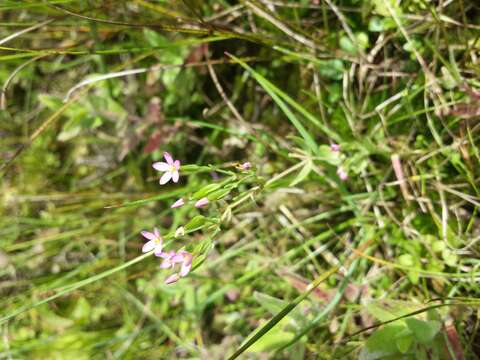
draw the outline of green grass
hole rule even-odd
[[[367,0],[302,1],[186,1],[136,0],[131,2],[0,0],[0,293],[0,359],[152,359],[156,358],[255,359],[474,359],[480,356],[478,304],[480,271],[479,222],[479,98],[479,6],[475,1]],[[159,227],[168,249],[186,249],[194,255],[192,273],[171,286],[163,284],[170,272],[159,268],[160,259],[140,252],[144,241],[139,231]],[[161,186],[152,165],[166,150],[182,162],[180,183]],[[205,209],[195,209],[193,203],[204,196],[211,202]],[[169,208],[181,196],[188,202],[183,208]],[[186,236],[174,238],[177,227],[185,226]],[[248,160],[254,167],[242,172],[238,166]],[[349,177],[342,182],[337,173],[340,166]],[[331,143],[341,144],[341,152],[332,152]]]

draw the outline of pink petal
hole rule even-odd
[[[162,176],[160,180],[160,185],[163,185],[167,183],[172,177],[172,173],[170,172],[165,172]]]
[[[155,256],[160,257],[164,259],[168,258],[168,253],[162,251],[161,253],[156,253]]]
[[[181,277],[185,277],[190,271],[192,265],[191,264],[187,264],[183,263],[181,267],[180,274]]]
[[[178,253],[174,255],[171,260],[173,264],[174,263],[180,263],[184,262],[184,258],[182,254],[180,253]]]
[[[152,164],[152,167],[156,170],[164,172],[170,170],[170,165],[164,162],[156,162]]]
[[[178,199],[172,206],[171,204],[171,208],[178,208],[184,205],[184,201],[183,198]]]
[[[172,178],[173,182],[177,183],[179,179],[179,174],[178,170],[176,170],[172,172]]]
[[[244,170],[249,170],[252,166],[250,162],[246,162],[242,164],[241,167]]]
[[[161,242],[160,244],[156,244],[155,247],[155,255],[162,253],[163,244]]]
[[[141,231],[141,235],[149,240],[156,240],[157,238],[154,233],[146,231]]]
[[[173,274],[169,276],[165,281],[166,284],[169,284],[174,283],[179,280],[179,278],[178,274]]]
[[[348,175],[343,168],[339,167],[337,171],[337,174],[342,181],[344,181],[348,179]]]
[[[191,264],[193,259],[193,255],[188,252],[189,251],[183,251],[183,250],[179,252],[183,257],[184,261],[183,262],[188,265],[189,264]]]
[[[144,253],[152,251],[155,247],[156,246],[154,241],[148,241],[148,242],[144,244],[142,248],[142,252]]]
[[[339,152],[340,150],[340,145],[335,143],[332,143],[330,146],[331,150],[334,152]]]
[[[173,267],[173,263],[170,260],[166,259],[160,264],[160,268],[163,269],[165,269]]]
[[[180,169],[180,166],[181,164],[179,160],[175,160],[174,163],[175,168],[178,170]]]
[[[169,165],[173,165],[173,159],[169,152],[164,152],[164,158]]]
[[[202,198],[195,203],[195,207],[197,208],[201,208],[206,206],[209,202],[209,200],[205,197]]]
[[[154,230],[154,234],[156,237],[157,238],[161,238],[160,233],[158,229],[158,228],[155,227]]]

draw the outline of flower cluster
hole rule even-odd
[[[182,249],[177,251],[174,250],[164,251],[163,246],[163,239],[158,229],[154,228],[153,232],[143,231],[140,234],[148,240],[143,246],[142,251],[143,253],[154,251],[154,255],[162,259],[160,269],[168,269],[173,272],[165,281],[166,284],[176,283],[179,279],[188,275],[192,267],[193,255],[187,251]],[[165,162],[156,162],[151,165],[154,169],[163,173],[160,179],[160,185],[166,184],[171,180],[175,183],[179,182],[180,172],[180,160],[174,160],[169,152],[164,152],[164,156]],[[202,197],[195,202],[194,206],[197,208],[203,208],[209,205],[208,197]],[[250,170],[253,167],[249,161],[237,166],[237,170],[246,171]],[[171,205],[172,209],[180,208],[186,204],[184,199],[180,198]],[[185,229],[181,226],[175,232],[175,239],[185,235]]]
[[[337,169],[337,174],[342,181],[346,181],[348,179],[348,175],[347,173],[342,166],[339,166]],[[332,143],[330,146],[331,151],[336,152],[340,152],[341,148],[340,144]]]
[[[169,269],[174,271],[165,281],[166,284],[171,284],[176,282],[182,277],[187,276],[191,269],[193,257],[188,251],[182,250],[176,251],[172,250],[168,251],[163,251],[163,239],[158,229],[154,228],[153,232],[143,231],[140,234],[148,240],[142,247],[142,253],[153,251],[155,256],[162,258],[161,269]],[[160,179],[160,184],[163,185],[167,183],[171,180],[176,184],[179,180],[180,160],[174,160],[169,152],[164,152],[164,156],[165,162],[156,162],[151,166],[156,170],[164,172]],[[185,233],[184,227],[179,227],[175,233],[175,238],[183,236]],[[183,199],[179,199],[170,207],[175,208],[185,205]]]

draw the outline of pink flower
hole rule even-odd
[[[179,253],[183,258],[183,259],[180,271],[179,273],[181,277],[185,277],[190,272],[192,264],[193,257],[189,252],[185,251],[180,251]]]
[[[142,231],[141,234],[144,237],[149,240],[148,242],[143,245],[142,250],[143,253],[149,252],[155,249],[155,253],[160,253],[162,250],[163,244],[163,240],[157,228],[154,228],[154,229],[153,233],[148,231]]]
[[[181,263],[183,260],[183,256],[179,253],[177,253],[173,250],[169,252],[165,252],[155,253],[155,255],[162,258],[163,260],[160,266],[160,268],[165,269],[172,268],[172,270],[176,263]]]
[[[208,206],[209,200],[205,197],[202,198],[195,203],[195,207],[197,208],[201,208],[206,206],[207,204]]]
[[[337,174],[342,181],[346,181],[348,179],[348,175],[346,171],[341,167],[340,166],[337,170]]]
[[[178,199],[172,206],[171,204],[171,207],[172,209],[181,207],[182,206],[185,204],[183,198]]]
[[[178,281],[180,277],[184,277],[187,276],[191,269],[192,265],[193,255],[186,251],[182,250],[177,252],[173,251],[167,253],[163,252],[157,255],[158,256],[163,258],[163,263],[159,266],[163,269],[174,269],[175,265],[181,263],[180,271],[174,273],[168,277],[165,281],[166,284],[170,284]]]
[[[250,162],[246,162],[240,165],[241,170],[245,170],[244,171],[251,169],[252,166]]]
[[[164,152],[164,158],[167,162],[155,162],[152,166],[154,169],[159,171],[164,172],[160,180],[160,184],[163,185],[170,181],[171,178],[176,184],[178,182],[179,178],[180,160],[173,160],[172,156],[168,152]]]
[[[331,150],[334,152],[339,152],[341,147],[340,146],[339,144],[333,143],[330,146]]]

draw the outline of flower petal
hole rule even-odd
[[[341,147],[340,146],[339,144],[333,143],[330,145],[331,151],[335,152],[339,152]]]
[[[202,198],[195,203],[195,207],[197,208],[201,208],[206,206],[209,202],[209,200],[205,197]]]
[[[165,280],[165,284],[169,284],[174,283],[179,280],[179,278],[178,273],[177,275],[176,273],[171,275]]]
[[[181,162],[179,160],[175,160],[173,164],[176,169],[179,170],[180,168]]]
[[[160,265],[161,270],[162,269],[165,269],[173,267],[173,264],[169,259],[165,259]]]
[[[179,179],[179,174],[178,170],[176,170],[172,172],[172,178],[173,182],[177,183]]]
[[[239,166],[243,169],[241,170],[246,170],[244,171],[251,169],[252,166],[250,162],[246,162],[242,164]]]
[[[192,264],[187,264],[183,263],[181,267],[180,273],[179,273],[181,277],[185,277],[190,271]]]
[[[156,170],[164,172],[170,170],[170,165],[164,162],[156,162],[152,164],[152,167]]]
[[[141,235],[149,240],[155,240],[156,238],[155,234],[151,232],[147,231],[141,231]]]
[[[183,198],[178,199],[173,205],[172,203],[171,207],[172,209],[177,208],[178,208],[184,205],[184,201]]]
[[[183,254],[179,253],[178,253],[174,255],[171,260],[173,264],[174,263],[180,263],[184,262],[184,258]]]
[[[155,244],[155,254],[157,257],[157,254],[161,254],[162,253],[163,245],[162,243],[158,244]]]
[[[160,185],[163,185],[167,183],[172,177],[172,173],[170,172],[165,172],[162,176],[160,180]]]
[[[157,239],[161,239],[160,233],[158,229],[158,228],[155,227],[154,230],[154,234]]]
[[[340,166],[337,170],[337,174],[342,181],[346,181],[348,179],[348,175],[346,171],[341,167]]]
[[[144,253],[152,251],[155,247],[156,246],[154,241],[151,240],[144,244],[142,248],[142,252]]]
[[[155,256],[160,257],[164,259],[168,258],[168,253],[162,251],[161,253],[155,253]]]
[[[183,259],[184,264],[189,265],[191,265],[193,258],[192,254],[191,254],[187,251],[181,251],[181,256],[182,254],[184,261]]]
[[[173,165],[173,159],[170,153],[166,152],[164,152],[164,158],[169,165]]]

